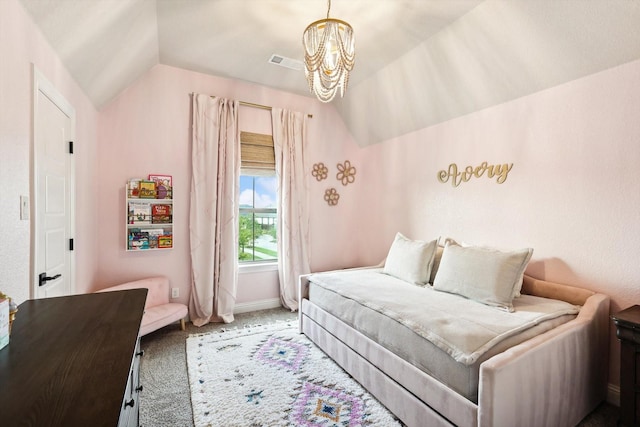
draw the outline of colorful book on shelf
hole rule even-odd
[[[147,198],[156,199],[156,183],[153,181],[141,180],[139,184],[140,188],[139,189],[139,198]]]
[[[143,180],[138,178],[133,178],[128,181],[127,190],[127,197],[130,198],[139,198],[140,182]]]
[[[151,224],[151,206],[145,202],[129,201],[129,224]]]
[[[158,236],[158,248],[172,248],[172,235],[161,235],[163,236]]]
[[[138,230],[131,230],[129,234],[129,249],[134,250],[149,249],[149,233]]]
[[[168,175],[150,174],[148,176],[148,180],[156,182],[157,185],[163,185],[166,187],[172,187],[172,176]]]
[[[172,187],[167,187],[161,184],[157,184],[156,189],[156,198],[159,199],[172,199]]]
[[[140,229],[140,232],[143,232],[148,233],[149,236],[153,236],[157,237],[165,234],[165,231],[162,229],[157,228],[154,228],[150,229]]]
[[[156,199],[172,199],[172,176],[168,175],[164,175],[150,174],[148,177],[149,181],[154,181],[156,184]]]
[[[151,229],[143,229],[139,230],[143,233],[147,233],[148,234],[149,244],[149,248],[151,249],[158,248],[158,238],[164,234],[165,232],[163,229],[155,228]]]
[[[155,224],[172,223],[172,204],[151,204],[151,222]]]

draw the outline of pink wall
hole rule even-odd
[[[113,284],[156,274],[168,275],[173,287],[180,287],[180,301],[188,302],[190,279],[188,228],[190,176],[190,113],[192,92],[210,94],[259,104],[286,108],[311,114],[308,131],[307,164],[322,162],[332,166],[332,177],[336,174],[335,164],[347,159],[347,153],[355,155],[357,150],[332,106],[322,104],[311,98],[285,93],[238,81],[215,77],[166,66],[158,65],[151,70],[101,111],[99,129],[99,187],[100,201],[98,212],[101,225],[97,232],[101,248],[97,279],[92,286],[97,289]],[[145,176],[150,173],[172,174],[174,187],[174,249],[167,251],[125,252],[125,216],[124,185],[128,178]],[[345,194],[340,207],[330,208],[323,201],[325,185],[317,185],[315,179],[309,175],[313,215],[312,236],[316,236],[312,250],[314,269],[321,269],[355,264],[357,259],[354,243],[350,240],[344,243],[343,237],[349,234],[349,199]],[[236,302],[241,303],[278,297],[277,275],[273,272],[240,275]],[[241,130],[270,132],[270,115],[268,111],[243,106],[240,110]],[[331,186],[339,185],[334,177]]]
[[[95,213],[98,196],[94,186],[97,181],[96,155],[97,127],[97,112],[73,80],[23,8],[17,0],[1,0],[0,6],[0,180],[2,187],[0,198],[0,232],[2,239],[0,246],[0,289],[19,303],[30,297],[29,277],[30,273],[30,221],[20,220],[20,195],[30,195],[31,170],[29,165],[32,133],[32,110],[33,88],[32,63],[48,79],[76,110],[76,211],[76,290],[80,293],[86,292],[93,280],[97,267],[97,254],[98,242],[94,236],[99,224]]]
[[[636,279],[640,274],[634,251],[639,242],[640,191],[635,167],[640,164],[640,125],[633,114],[640,109],[640,62],[634,62],[360,150],[353,142],[332,107],[313,100],[244,83],[158,65],[103,110],[100,120],[100,227],[98,234],[102,247],[96,288],[156,273],[168,275],[181,290],[181,300],[188,301],[189,278],[188,257],[189,120],[191,92],[210,93],[267,105],[281,106],[314,114],[309,123],[308,169],[322,161],[330,168],[329,180],[319,182],[309,176],[312,217],[312,267],[314,271],[376,263],[383,259],[396,231],[422,239],[449,236],[470,242],[508,248],[532,246],[535,250],[528,272],[535,276],[594,289],[612,296],[612,312],[640,301]],[[173,174],[176,188],[176,248],[169,252],[125,253],[123,183],[130,177],[152,172]],[[437,181],[437,172],[452,163],[464,167],[484,162],[515,164],[503,185],[487,178],[473,179],[457,187]],[[273,272],[247,275],[239,280],[238,303],[277,297],[277,280]],[[335,180],[336,163],[349,159],[357,167],[356,183],[345,187]],[[611,330],[611,379],[617,384],[619,346]],[[341,194],[339,205],[329,208],[323,200],[324,190],[334,186]],[[259,123],[265,120],[262,111],[241,110]]]
[[[640,264],[638,260],[640,244],[640,125],[640,60],[425,129],[361,150],[362,179],[372,191],[358,191],[358,204],[376,212],[360,227],[371,232],[354,234],[364,252],[363,261],[373,263],[384,257],[396,231],[417,239],[432,239],[443,235],[473,243],[508,248],[534,247],[534,253],[527,272],[536,277],[577,285],[610,295],[612,313],[640,302]],[[514,163],[505,183],[499,184],[485,177],[472,179],[456,187],[438,182],[437,173],[453,162],[462,168],[483,163]],[[618,383],[619,345],[611,326],[611,382]]]

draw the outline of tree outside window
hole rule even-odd
[[[276,238],[277,222],[277,199],[276,195],[277,183],[275,174],[266,176],[240,175],[239,218],[239,248],[238,255],[240,263],[259,262],[277,261],[277,242]]]

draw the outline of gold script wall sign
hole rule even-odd
[[[463,171],[458,171],[458,167],[457,164],[453,163],[449,165],[448,169],[438,171],[438,180],[442,183],[446,183],[451,179],[451,184],[455,187],[459,186],[462,182],[467,182],[473,177],[480,178],[486,173],[488,178],[492,178],[496,177],[496,181],[499,185],[505,182],[509,173],[513,167],[513,163],[509,164],[489,165],[486,161],[475,167],[471,166],[465,167]]]

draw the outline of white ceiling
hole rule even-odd
[[[293,71],[267,63],[273,53],[298,60],[303,60],[302,34],[307,25],[327,15],[327,0],[21,0],[77,81],[99,108],[152,66],[159,63],[224,77],[230,77],[309,96],[309,91],[303,71]],[[333,0],[330,16],[346,20],[354,27],[357,45],[357,68],[350,78],[354,85],[439,31],[478,4],[482,0]],[[401,23],[402,30],[398,32],[397,23]]]
[[[640,58],[640,1],[620,0],[333,0],[330,16],[348,21],[353,26],[356,38],[356,64],[345,99],[333,101],[358,143],[367,145],[624,63]],[[272,54],[302,60],[301,34],[309,23],[326,16],[326,0],[21,0],[78,83],[99,109],[156,64],[164,64],[218,76],[234,78],[310,97],[303,71],[295,71],[267,63]]]

